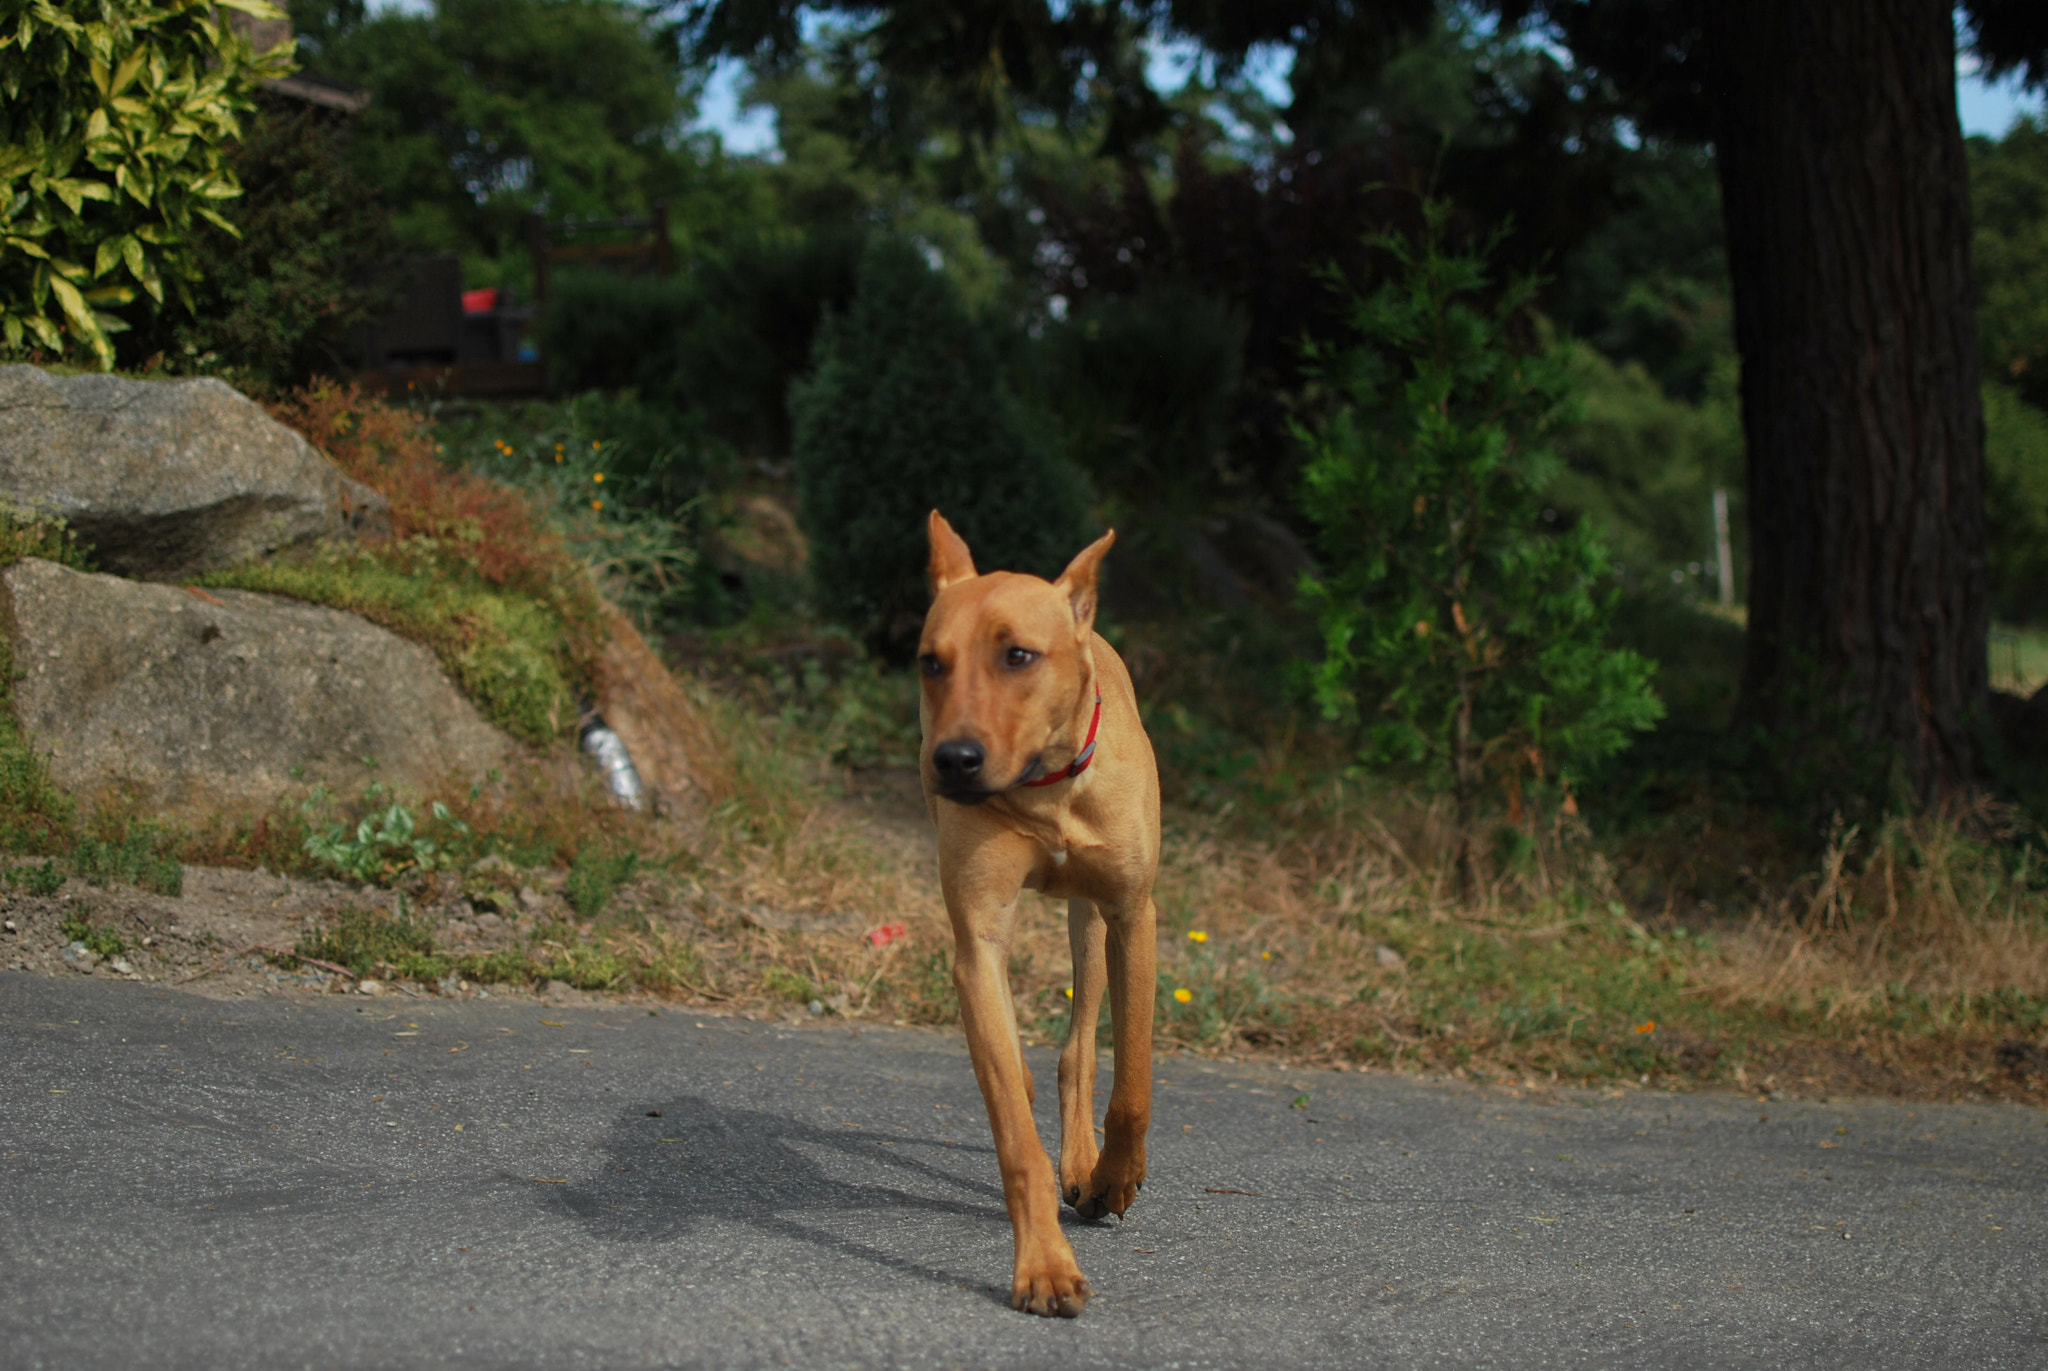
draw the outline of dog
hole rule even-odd
[[[1160,850],[1160,803],[1156,762],[1122,658],[1094,629],[1099,567],[1115,538],[1113,529],[1079,553],[1056,581],[1007,572],[977,573],[967,544],[935,509],[928,518],[932,599],[919,642],[922,782],[938,839],[941,884],[955,943],[954,979],[972,1063],[989,1115],[1015,1242],[1012,1307],[1045,1316],[1076,1317],[1092,1293],[1058,1221],[1061,1198],[1087,1220],[1126,1213],[1146,1177],[1156,950],[1154,886]],[[1070,1027],[1059,1061],[1060,1159],[1056,1177],[1033,1120],[1034,1082],[1022,1054],[1007,970],[1019,896],[1025,888],[1067,899],[1074,970]],[[1106,986],[1113,1018],[1114,1076],[1098,1152],[1093,1115],[1097,1021]]]

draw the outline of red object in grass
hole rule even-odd
[[[907,936],[907,926],[901,922],[882,925],[868,932],[864,937],[876,948],[885,947]]]
[[[499,307],[499,288],[484,288],[463,292],[461,297],[464,314],[485,314],[493,312]]]

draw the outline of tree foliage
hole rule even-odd
[[[1028,412],[1004,385],[988,335],[966,310],[955,286],[906,240],[878,236],[863,255],[847,313],[829,318],[817,337],[815,372],[791,391],[794,451],[803,521],[812,541],[812,568],[819,605],[894,660],[909,660],[928,604],[924,515],[938,507],[970,543],[981,571],[1008,569],[1052,577],[1083,543],[1084,481],[1051,447],[1047,423]]]
[[[398,250],[388,210],[375,191],[354,174],[345,160],[347,125],[329,112],[265,94],[228,159],[245,191],[234,213],[237,234],[210,226],[196,238],[192,312],[161,315],[121,341],[124,358],[159,357],[172,370],[223,369],[238,381],[260,387],[294,387],[347,372],[356,362],[354,330],[381,317],[392,297],[388,265]]]
[[[1981,357],[1986,375],[2017,387],[2032,402],[2048,409],[2048,120],[2028,115],[2017,120],[2001,139],[1970,139],[1972,205],[1974,229],[1973,254],[1981,297],[1978,314]]]
[[[519,241],[521,216],[537,209],[556,219],[607,218],[642,212],[679,186],[686,162],[671,155],[690,107],[684,72],[639,7],[614,0],[438,0],[423,13],[387,9],[368,15],[357,5],[297,6],[322,74],[365,85],[374,97],[359,118],[351,153],[357,167],[395,209],[400,233],[419,247],[496,255]]]
[[[88,352],[105,368],[115,361],[110,335],[129,326],[128,308],[147,297],[146,311],[187,304],[197,272],[194,237],[206,221],[234,233],[221,207],[241,192],[227,153],[257,81],[289,72],[292,52],[284,46],[259,55],[220,10],[274,18],[279,11],[258,0],[93,0],[59,5],[48,0],[0,0],[0,291],[0,335],[8,347]]]
[[[1516,343],[1535,286],[1527,277],[1497,284],[1488,269],[1499,235],[1467,251],[1452,247],[1449,206],[1432,201],[1416,240],[1385,234],[1374,241],[1396,264],[1385,284],[1348,300],[1357,346],[1317,348],[1314,361],[1339,399],[1321,423],[1298,431],[1308,453],[1301,500],[1320,532],[1324,569],[1303,587],[1321,625],[1323,656],[1312,672],[1313,690],[1326,715],[1359,724],[1361,761],[1416,771],[1450,788],[1467,831],[1483,788],[1499,783],[1515,796],[1525,781],[1551,778],[1618,750],[1661,715],[1647,660],[1605,643],[1612,608],[1607,553],[1591,523],[1546,524],[1542,493],[1559,472],[1553,444],[1576,388],[1569,356],[1561,349]]]

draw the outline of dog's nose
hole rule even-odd
[[[957,784],[974,781],[980,774],[985,762],[985,752],[981,744],[968,740],[954,740],[939,743],[933,751],[933,764],[942,782]]]

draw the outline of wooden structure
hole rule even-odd
[[[656,201],[651,215],[596,221],[564,221],[551,223],[537,213],[528,217],[529,248],[533,265],[534,297],[537,305],[546,302],[551,277],[557,265],[588,265],[627,275],[671,275],[674,267],[667,203]]]

